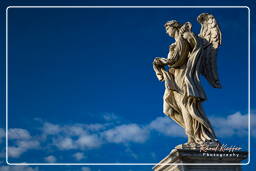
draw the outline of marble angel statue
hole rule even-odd
[[[203,13],[198,16],[197,20],[201,25],[201,30],[199,35],[195,35],[191,29],[193,25],[189,22],[182,24],[175,20],[169,21],[164,25],[167,33],[171,37],[175,39],[175,42],[169,46],[169,52],[167,58],[156,57],[153,62],[153,67],[158,79],[165,82],[165,91],[163,99],[163,112],[185,129],[185,132],[188,137],[188,141],[186,145],[198,145],[209,143],[218,143],[215,133],[210,122],[209,121],[202,108],[201,103],[206,100],[206,95],[200,83],[200,75],[203,75],[214,88],[219,88],[221,87],[216,68],[216,52],[221,42],[222,37],[219,26],[214,16],[206,13]]]

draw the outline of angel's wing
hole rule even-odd
[[[204,43],[203,44],[205,50],[205,54],[202,61],[202,73],[206,78],[211,85],[215,88],[220,88],[221,86],[218,76],[216,63],[217,49],[221,43],[222,39],[221,32],[218,24],[214,16],[210,14],[204,13],[203,13],[198,16],[197,20],[201,25],[201,30],[199,35],[198,36],[202,38]]]

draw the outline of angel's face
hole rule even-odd
[[[171,26],[167,26],[166,28],[166,32],[170,37],[174,37],[177,30],[175,30],[177,29]]]

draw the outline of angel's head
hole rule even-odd
[[[168,21],[167,24],[166,22],[164,26],[166,30],[166,33],[171,37],[175,37],[176,34],[179,33],[179,29],[182,27],[182,23],[181,25],[178,21],[174,20],[170,20],[172,21]]]

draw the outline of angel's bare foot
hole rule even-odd
[[[195,147],[196,145],[196,143],[193,137],[192,136],[188,136],[188,142],[184,144],[184,145],[192,147]]]
[[[192,136],[188,136],[188,140],[187,144],[191,144],[195,143],[195,141],[193,137]]]

